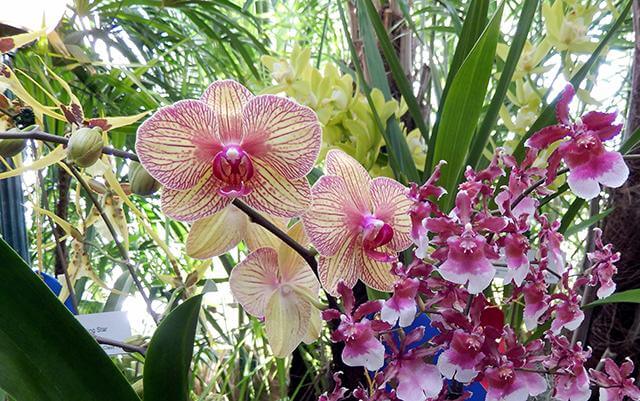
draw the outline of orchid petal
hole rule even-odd
[[[588,200],[595,198],[600,192],[600,186],[597,180],[593,178],[583,178],[578,174],[570,172],[568,177],[567,182],[572,192],[579,197]]]
[[[411,230],[411,218],[409,212],[412,206],[412,202],[407,195],[407,188],[401,184],[394,180],[386,177],[378,177],[371,182],[370,191],[374,212],[376,217],[382,220],[393,228],[393,237],[387,246],[397,252],[405,250],[411,245],[412,241],[410,234]]]
[[[233,143],[238,144],[242,139],[243,134],[242,123],[242,112],[245,105],[253,96],[249,90],[237,82],[232,80],[223,80],[212,83],[204,92],[200,100],[208,105],[214,112],[219,125],[218,131],[220,139],[224,144]]]
[[[436,398],[442,389],[443,383],[443,379],[436,366],[428,364],[419,359],[409,359],[401,362],[401,366],[398,373],[398,379],[397,394],[399,399],[403,401],[423,401],[426,399],[431,399]]]
[[[214,178],[210,168],[191,189],[183,190],[178,190],[166,188],[162,191],[161,201],[163,213],[177,220],[189,222],[198,220],[211,215],[221,210],[230,204],[233,199],[217,194],[220,187],[220,181]]]
[[[600,158],[599,163],[603,166],[610,166],[607,170],[601,173],[598,179],[600,183],[608,187],[615,188],[622,186],[629,176],[629,169],[620,153],[612,151],[610,152],[605,152]]]
[[[269,247],[277,250],[281,245],[282,241],[269,231],[263,227],[255,223],[250,223],[247,228],[244,240],[249,250],[253,251],[254,250],[265,247]],[[279,228],[284,230],[286,227],[286,220],[279,218],[273,218],[269,216],[265,216],[269,221]]]
[[[319,256],[318,274],[323,287],[329,293],[334,296],[338,295],[337,289],[338,283],[342,280],[347,288],[353,288],[357,281],[358,275],[356,256],[354,246],[355,238],[348,241],[344,241],[341,246],[337,251],[334,256],[330,257]]]
[[[187,239],[186,246],[187,254],[191,257],[198,259],[205,259],[224,254],[237,245],[245,236],[248,229],[249,219],[244,213],[234,206],[230,206],[208,217],[196,221],[192,226]]]
[[[569,128],[559,125],[554,125],[543,128],[532,135],[526,142],[526,146],[536,149],[543,149],[567,136],[571,132]]]
[[[191,188],[197,183],[207,169],[220,146],[217,137],[217,129],[218,125],[214,111],[204,103],[196,100],[184,100],[160,109],[148,119],[142,123],[138,129],[135,148],[141,163],[150,174],[163,185],[169,188],[180,190]]]
[[[290,179],[285,178],[272,168],[255,159],[254,163],[257,167],[255,176],[251,179],[250,183],[252,190],[244,199],[247,204],[258,210],[277,217],[291,217],[298,216],[306,211],[310,204],[311,193],[309,184],[306,178]]]
[[[314,342],[320,335],[322,331],[322,323],[321,312],[315,308],[312,310],[308,328],[308,330],[305,336],[302,341],[306,344],[310,344]]]
[[[273,293],[268,302],[265,315],[265,329],[268,340],[274,356],[279,357],[284,357],[292,353],[295,349],[306,336],[310,323],[313,308],[309,301],[301,298],[290,288],[285,285]]]
[[[582,122],[586,125],[589,130],[594,131],[598,131],[604,128],[611,126],[617,117],[617,112],[608,113],[596,111],[590,111],[581,117]]]
[[[241,262],[232,269],[229,279],[229,282],[233,296],[240,303],[247,313],[257,317],[261,317],[265,316],[265,309],[269,300],[279,286],[277,252],[271,248],[261,248],[248,255],[246,259]]]
[[[312,188],[312,204],[308,211],[302,216],[304,228],[312,243],[321,255],[326,256],[334,256],[344,242],[348,240],[350,233],[347,221],[346,199],[344,197],[346,193],[346,185],[342,177],[332,176],[323,176],[316,182]]]
[[[368,287],[385,292],[391,292],[393,289],[393,285],[397,277],[391,273],[391,264],[378,261],[368,257],[362,249],[358,249],[355,251],[356,259],[356,263],[359,263],[359,277]]]
[[[281,242],[281,244],[278,249],[278,259],[283,282],[309,289],[316,294],[319,290],[319,283],[316,277],[307,263],[300,255],[289,246]],[[303,246],[307,245],[308,241],[306,237],[301,223],[298,222],[289,229],[287,233],[292,239]]]
[[[566,84],[565,88],[561,94],[559,99],[556,105],[556,117],[558,122],[564,124],[570,124],[569,115],[569,105],[573,98],[575,94],[575,90],[571,84]]]
[[[308,108],[283,97],[271,95],[262,95],[251,99],[243,109],[244,138],[241,146],[255,158],[261,159],[264,163],[269,165],[282,176],[292,179],[306,176],[312,169],[320,150],[322,132],[315,112]]]
[[[353,209],[362,212],[370,212],[370,196],[368,190],[371,179],[368,173],[360,163],[353,158],[342,151],[333,149],[327,153],[326,158],[325,171],[327,175],[335,175],[343,178],[346,186],[346,193],[351,199]]]

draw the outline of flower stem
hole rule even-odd
[[[233,204],[247,215],[252,222],[261,226],[276,236],[295,251],[309,264],[313,271],[317,274],[317,263],[315,257],[316,253],[306,248],[292,238],[278,227],[263,216],[258,212],[237,198],[233,202]]]

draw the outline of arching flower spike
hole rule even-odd
[[[320,150],[321,130],[316,114],[310,109],[284,98],[271,95],[254,96],[244,87],[235,81],[225,80],[212,83],[199,100],[184,100],[160,109],[140,126],[137,133],[136,150],[145,169],[165,187],[162,194],[162,207],[165,214],[180,221],[194,221],[211,215],[223,209],[238,197],[256,209],[278,217],[290,217],[300,215],[309,205],[309,186],[305,177],[312,168]]]
[[[229,281],[232,293],[248,314],[264,319],[267,338],[275,356],[282,357],[289,355],[302,341],[309,343],[315,340],[320,334],[321,324],[320,312],[314,304],[320,288],[319,282],[308,264],[283,242],[277,250],[267,247],[258,249],[250,254],[232,270]],[[298,223],[290,229],[288,234],[302,244],[307,244],[301,227]]]
[[[408,213],[412,203],[407,196],[407,189],[399,183],[389,178],[383,177],[371,179],[368,173],[356,160],[339,150],[330,150],[326,157],[326,175],[320,178],[312,188],[312,206],[302,218],[305,229],[312,243],[321,256],[319,262],[319,275],[323,287],[335,296],[337,284],[342,279],[348,287],[353,287],[359,278],[370,287],[383,291],[391,291],[396,278],[390,273],[391,262],[396,260],[396,253],[409,247],[412,241],[410,235],[411,221]]]

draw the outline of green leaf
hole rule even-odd
[[[151,339],[144,366],[144,401],[189,401],[189,370],[193,353],[194,341],[202,297],[200,295],[188,299],[174,310],[163,320]]]
[[[349,30],[342,3],[338,2],[338,8],[345,35],[356,71],[359,83],[371,109],[374,117],[374,121],[386,144],[388,153],[390,158],[389,163],[397,179],[406,183],[408,181],[418,182],[420,178],[406,140],[394,116],[387,121],[387,129],[385,130],[370,93],[371,89],[367,83],[352,40],[349,34]],[[382,60],[376,45],[372,31],[372,27],[365,14],[361,13],[361,28],[364,42],[366,59],[373,85],[382,91],[386,100],[390,100],[391,96],[389,87],[384,70]]]
[[[601,53],[608,43],[615,35],[620,27],[624,24],[626,18],[630,10],[632,2],[631,0],[627,0],[625,7],[609,30],[599,43],[589,58],[573,76],[570,81],[574,88],[578,88],[583,79],[584,79],[599,58]],[[524,144],[528,138],[536,132],[545,127],[556,123],[555,107],[557,102],[560,98],[559,94],[543,111],[527,132],[523,137],[517,146],[514,155],[519,161],[523,158],[525,153]]]
[[[638,127],[629,137],[625,139],[620,148],[620,152],[623,154],[627,154],[634,150],[640,143],[640,127]]]
[[[640,289],[634,289],[630,290],[612,294],[606,298],[594,301],[584,306],[583,309],[594,307],[600,305],[615,303],[640,303]]]
[[[408,107],[408,111],[424,139],[427,144],[429,141],[429,132],[422,115],[422,110],[413,92],[412,86],[408,79],[406,74],[402,67],[397,55],[395,49],[381,20],[376,8],[371,0],[361,0],[364,2],[369,19],[377,37],[386,60],[389,66],[393,78]]]
[[[500,108],[503,103],[514,73],[522,53],[534,17],[538,6],[539,0],[525,0],[521,12],[516,31],[509,45],[509,51],[503,68],[493,97],[482,122],[474,139],[472,148],[467,160],[466,165],[477,167],[492,131],[498,118]]]
[[[473,0],[470,5],[466,15],[460,36],[448,72],[444,89],[443,89],[438,108],[438,112],[431,136],[428,144],[427,155],[425,162],[424,177],[428,177],[434,164],[434,154],[436,141],[439,129],[438,129],[447,96],[453,81],[460,67],[478,41],[486,26],[489,2],[488,0]],[[453,17],[455,15],[455,9],[448,3],[447,8]]]
[[[559,232],[564,234],[580,211],[586,202],[585,200],[580,198],[576,198],[571,204],[567,210],[562,217],[560,226],[558,230]]]
[[[4,241],[0,239],[0,254],[3,261],[2,269],[3,275],[0,281],[0,329],[0,387],[17,401],[140,401],[125,378],[91,336],[29,267]]]
[[[602,220],[610,214],[615,208],[612,207],[585,220],[574,226],[568,227],[564,233],[567,237],[575,234],[597,223]]]
[[[458,178],[461,175],[468,150],[471,144],[481,111],[492,70],[497,43],[503,6],[500,6],[487,27],[452,81],[450,90],[445,100],[435,144],[434,156],[431,169],[441,160],[445,160],[448,164],[442,167],[441,185],[446,189],[448,194],[444,199],[444,204],[450,204],[454,196]]]

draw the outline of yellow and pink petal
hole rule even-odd
[[[263,95],[252,98],[243,108],[243,119],[244,137],[241,147],[255,158],[259,159],[270,166],[281,175],[290,179],[304,177],[311,171],[319,154],[322,131],[315,112],[307,107],[285,98],[272,95]]]
[[[411,232],[411,220],[409,212],[412,206],[412,202],[407,195],[407,188],[401,184],[394,180],[386,177],[378,177],[371,182],[370,188],[370,192],[375,216],[391,226],[393,230],[393,237],[387,246],[397,252],[403,251],[411,245],[412,241],[410,234]]]
[[[308,300],[301,297],[291,288],[285,284],[275,291],[271,296],[267,304],[265,314],[265,329],[268,341],[273,353],[277,357],[285,357],[292,353],[302,340],[306,338],[310,325],[312,313],[315,309]]]
[[[249,90],[237,82],[232,80],[223,80],[212,83],[205,91],[201,97],[201,101],[205,103],[214,111],[218,125],[218,134],[220,139],[223,144],[240,144],[243,137],[243,109],[249,100],[254,97]]]
[[[228,197],[219,196],[219,191],[221,183],[214,177],[210,169],[209,169],[194,186],[186,190],[177,190],[168,188],[164,188],[161,196],[161,204],[163,212],[170,217],[180,221],[191,222],[207,217],[225,208],[231,203],[232,199]]]
[[[334,149],[329,151],[326,156],[325,163],[325,173],[330,176],[332,175],[342,177],[345,183],[346,189],[346,193],[351,204],[351,208],[362,213],[367,213],[371,212],[371,201],[369,191],[369,186],[371,179],[368,173],[360,163],[356,160],[342,151]]]
[[[247,313],[257,317],[264,317],[266,313],[266,307],[271,297],[279,287],[278,266],[278,261],[277,252],[271,248],[260,248],[248,255],[247,258],[234,267],[230,275],[229,282],[233,296],[240,303]]]
[[[224,254],[236,246],[247,234],[249,224],[249,219],[244,213],[234,206],[230,206],[208,217],[196,221],[191,227],[186,243],[186,251],[189,256],[198,259],[206,259]]]
[[[213,110],[203,102],[195,100],[184,100],[160,109],[138,127],[135,147],[141,163],[150,174],[165,187],[180,190],[188,189],[196,185],[204,174],[211,169],[211,161],[221,147],[218,137],[218,125],[217,118]]]
[[[355,243],[356,239],[343,242],[334,256],[330,257],[319,256],[318,273],[323,288],[333,296],[338,296],[337,288],[339,282],[343,282],[344,286],[351,288],[355,285],[358,279],[358,268],[355,250]]]

